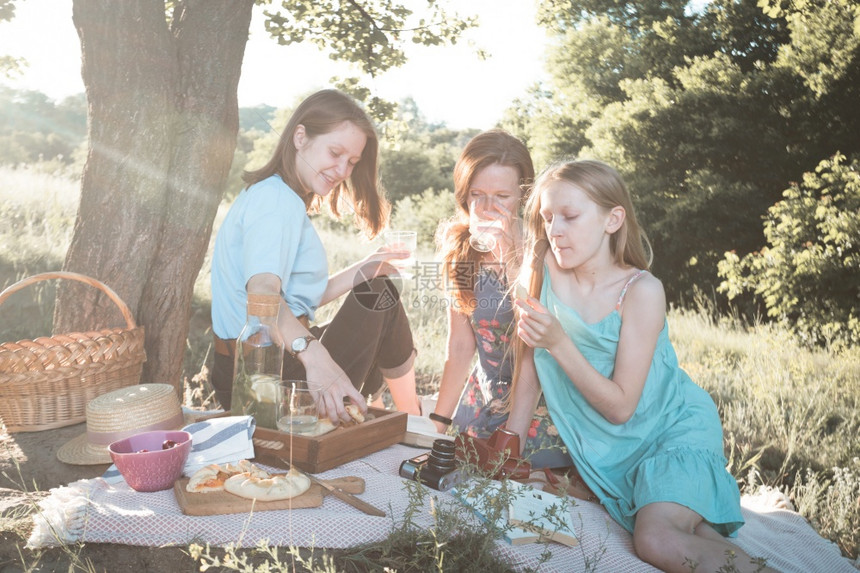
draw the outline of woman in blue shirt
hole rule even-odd
[[[306,98],[294,111],[269,162],[259,170],[244,173],[245,188],[232,205],[217,235],[212,264],[212,314],[216,350],[212,381],[218,400],[226,410],[230,407],[235,342],[246,319],[247,292],[280,294],[279,330],[286,345],[283,379],[307,379],[326,386],[319,415],[349,422],[344,402],[345,398],[366,412],[365,395],[376,399],[387,386],[398,409],[418,415],[413,362],[416,354],[408,321],[394,286],[384,274],[392,268],[385,261],[406,257],[409,253],[380,250],[329,278],[325,251],[308,215],[326,202],[336,216],[347,209],[353,211],[355,223],[373,238],[386,226],[389,207],[378,184],[377,162],[378,142],[374,127],[364,111],[349,96],[335,90],[322,90]],[[337,315],[326,325],[311,325],[317,308],[336,299],[349,292]]]

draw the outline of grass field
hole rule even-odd
[[[845,555],[857,559],[860,528],[860,349],[850,349],[838,354],[825,350],[800,347],[789,333],[763,324],[749,325],[731,317],[716,317],[706,302],[691,310],[672,309],[669,314],[670,332],[683,368],[716,399],[723,423],[727,458],[743,492],[753,492],[761,485],[773,486],[786,493],[798,509],[824,537],[837,543]],[[0,168],[0,288],[40,271],[60,269],[71,236],[78,196],[77,184],[67,174],[51,172],[46,167],[21,169]],[[432,392],[438,384],[444,353],[446,323],[444,290],[406,280],[402,296],[413,325],[419,349],[417,371],[421,392]],[[206,404],[210,392],[204,366],[212,361],[209,352],[208,260],[198,278],[185,366],[186,400],[191,405]],[[0,306],[0,342],[49,334],[54,287],[44,283]],[[320,221],[320,233],[330,252],[330,268],[337,269],[367,254],[375,245],[355,239],[338,225]],[[419,258],[432,265],[433,253],[426,249]]]

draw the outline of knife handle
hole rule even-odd
[[[330,479],[325,479],[317,478],[321,482],[333,486],[333,487],[352,494],[362,494],[365,490],[365,482],[363,478],[355,476],[346,476]],[[323,493],[328,493],[327,489],[323,487]]]

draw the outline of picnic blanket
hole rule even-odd
[[[366,492],[359,497],[387,512],[386,518],[367,515],[328,495],[319,508],[208,516],[184,516],[171,490],[138,494],[123,482],[112,484],[101,478],[79,481],[50,491],[34,518],[35,526],[27,545],[32,548],[78,542],[152,546],[187,545],[193,542],[220,545],[234,543],[249,548],[266,539],[271,545],[328,548],[345,548],[386,538],[408,505],[403,479],[398,474],[400,462],[421,452],[414,448],[398,444],[318,475],[324,479],[355,475],[366,479]],[[803,573],[858,573],[851,561],[841,556],[838,546],[820,537],[803,517],[791,510],[776,508],[768,492],[742,498],[742,510],[745,523],[734,542],[751,555],[767,558],[769,565],[781,571]],[[587,570],[613,572],[653,572],[658,570],[635,557],[631,536],[611,519],[600,504],[577,500],[570,513],[580,545],[574,547],[537,543],[513,546],[499,540],[497,549],[519,568],[537,567],[542,553],[548,548],[553,552],[549,561],[540,566],[540,571],[563,572]],[[421,527],[432,527],[433,520],[428,496],[425,510],[415,519]],[[435,503],[460,503],[449,493],[430,490]]]

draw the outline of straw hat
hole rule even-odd
[[[91,465],[112,463],[108,448],[110,443],[144,431],[157,430],[175,430],[185,426],[185,421],[178,397],[172,385],[166,384],[143,384],[129,386],[101,395],[88,402],[86,409],[86,422],[87,432],[69,441],[57,451],[57,456],[60,461],[76,465]]]

